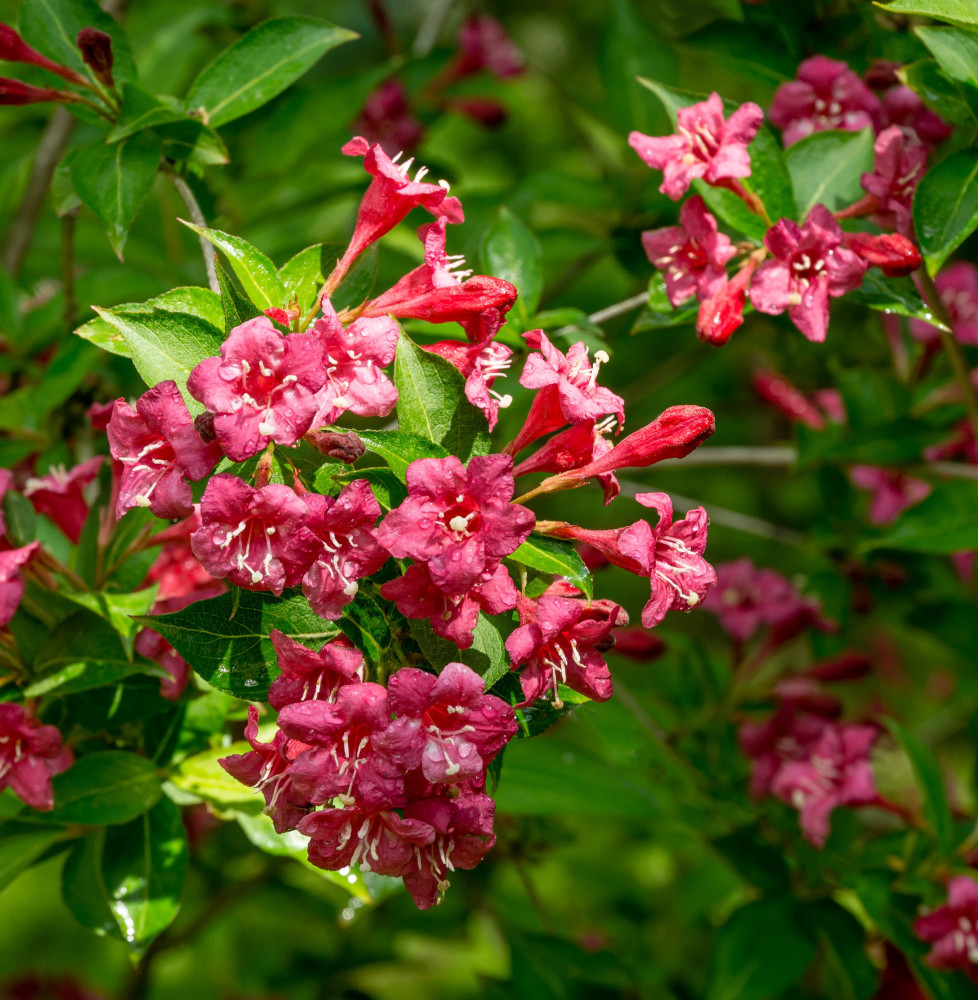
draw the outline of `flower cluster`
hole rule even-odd
[[[664,276],[666,294],[674,308],[694,297],[700,303],[696,331],[702,340],[722,345],[742,323],[746,305],[773,316],[785,313],[808,340],[824,342],[829,324],[829,301],[858,289],[868,268],[877,267],[887,276],[907,275],[919,267],[921,258],[913,239],[911,204],[932,147],[950,133],[908,88],[897,85],[894,75],[881,100],[846,64],[815,55],[801,64],[797,80],[779,87],[769,118],[783,131],[786,146],[822,129],[876,130],[874,171],[863,175],[864,198],[834,214],[824,205],[815,203],[803,221],[781,218],[772,224],[758,195],[750,189],[751,159],[749,147],[762,126],[763,112],[749,101],[726,117],[719,94],[679,109],[677,134],[656,138],[632,131],[628,141],[647,165],[663,172],[662,192],[674,200],[682,199],[693,183],[731,191],[769,227],[760,245],[750,240],[735,244],[722,232],[700,193],[688,199],[681,208],[678,225],[645,232],[641,238],[650,261]],[[839,221],[869,215],[883,234],[844,231]]]

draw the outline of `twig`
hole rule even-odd
[[[609,319],[619,316],[645,304],[648,300],[648,292],[642,292],[623,301],[589,315],[588,318],[592,323],[599,324]]]
[[[189,212],[194,225],[204,228],[208,228],[208,223],[189,185],[178,174],[167,168],[165,172],[170,179],[175,189]],[[203,236],[198,236],[207,274],[209,287],[214,292],[220,295],[220,287],[217,276],[215,264],[215,250],[212,244]]]
[[[428,55],[434,46],[443,23],[451,8],[453,0],[432,0],[428,5],[414,42],[412,49],[414,56],[421,58]]]
[[[53,113],[41,136],[30,177],[22,201],[9,227],[1,264],[13,275],[18,274],[31,244],[55,169],[66,149],[76,124],[76,119],[63,108],[59,107]]]
[[[706,465],[740,465],[770,467],[784,467],[793,465],[798,459],[797,449],[789,446],[716,446],[699,448],[681,459],[666,459],[656,464],[660,468],[677,466]]]

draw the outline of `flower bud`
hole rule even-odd
[[[834,658],[823,661],[810,668],[806,673],[810,677],[826,682],[836,682],[860,679],[870,672],[872,667],[870,659],[864,654],[854,651],[847,651]]]
[[[359,436],[354,432],[324,432],[314,431],[306,434],[305,439],[315,448],[323,454],[336,459],[346,464],[353,464],[365,453],[366,448]]]
[[[84,62],[91,68],[100,82],[109,87],[114,87],[114,82],[112,70],[114,60],[111,37],[107,33],[91,27],[85,27],[79,33],[76,39],[76,44],[80,51]]]
[[[719,346],[725,343],[736,329],[743,324],[743,311],[746,304],[746,289],[757,264],[749,260],[717,293],[701,303],[697,319],[696,328],[697,335],[701,341]]]
[[[815,405],[799,390],[783,376],[773,371],[762,371],[755,374],[752,379],[753,388],[763,400],[775,407],[791,420],[800,422],[817,431],[822,430],[825,425],[825,418]]]
[[[216,434],[214,424],[215,415],[209,411],[205,411],[197,416],[194,420],[194,427],[201,440],[206,444],[216,440]]]
[[[76,72],[67,67],[52,61],[25,42],[17,31],[8,25],[0,23],[0,61],[24,63],[34,65],[54,73],[73,83],[87,87],[88,82]],[[45,101],[53,98],[44,98]],[[18,103],[31,103],[24,101]]]
[[[0,105],[23,105],[35,103],[49,102],[66,103],[77,101],[77,97],[71,92],[33,86],[11,78],[0,77]]]
[[[919,250],[908,238],[897,233],[887,233],[880,235],[874,235],[863,233],[846,233],[844,241],[847,247],[872,266],[879,267],[888,277],[899,277],[908,275],[921,266],[921,256]]]

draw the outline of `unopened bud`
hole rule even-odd
[[[336,459],[346,464],[354,464],[366,451],[366,446],[355,432],[322,432],[314,431],[306,434],[304,439],[323,454]]]
[[[663,654],[666,647],[664,641],[645,628],[638,626],[617,630],[613,633],[614,645],[614,652],[640,662],[650,661],[657,658]]]
[[[274,445],[269,445],[259,459],[254,475],[254,488],[260,489],[269,484],[274,465]]]
[[[297,306],[284,309],[273,307],[265,310],[264,315],[287,329],[291,329],[293,322],[300,317],[301,312]]]
[[[194,427],[201,439],[205,444],[210,443],[216,440],[216,434],[214,426],[215,415],[209,411],[205,411],[197,416],[194,420]]]
[[[17,31],[8,25],[0,23],[0,61],[24,63],[34,65],[54,73],[73,83],[84,86],[90,85],[83,77],[70,68],[54,62],[26,43]],[[11,101],[3,103],[15,103]]]
[[[763,400],[774,406],[790,419],[801,422],[816,431],[824,429],[825,418],[813,403],[783,376],[773,371],[761,371],[754,375],[752,381],[754,389]]]
[[[845,238],[845,245],[872,266],[879,267],[888,277],[899,277],[908,275],[919,268],[922,261],[919,249],[906,237],[896,233],[877,235],[862,233],[846,233]]]
[[[757,264],[750,260],[716,294],[701,303],[697,318],[696,329],[697,335],[701,341],[719,346],[725,343],[736,329],[742,325],[748,284]]]
[[[464,98],[452,97],[445,99],[445,105],[452,110],[460,112],[488,129],[496,129],[502,126],[507,120],[508,112],[505,106],[494,100],[482,98]]]
[[[0,105],[22,105],[47,102],[64,103],[76,102],[79,98],[71,92],[33,86],[14,79],[0,77]]]
[[[806,671],[807,676],[826,682],[834,682],[860,679],[870,672],[872,668],[871,660],[864,654],[852,650],[835,657],[817,664]]]
[[[76,39],[76,43],[81,53],[83,61],[91,68],[100,82],[109,87],[115,86],[112,71],[114,59],[111,38],[107,33],[91,27],[81,29]]]

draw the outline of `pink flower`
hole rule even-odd
[[[346,328],[342,326],[329,300],[324,298],[322,304],[323,315],[313,324],[310,331],[317,339],[322,348],[326,377],[322,388],[316,395],[316,406],[311,424],[313,430],[332,423],[343,413],[348,411],[365,416],[387,416],[397,403],[397,390],[381,369],[393,362],[399,335],[397,323],[389,317],[361,318]]]
[[[897,85],[886,91],[882,99],[882,125],[885,130],[890,126],[899,126],[905,129],[911,129],[925,145],[935,147],[945,140],[953,133],[953,129],[934,112],[925,106],[919,96],[907,86]]]
[[[364,137],[367,142],[380,145],[389,155],[395,155],[398,150],[413,150],[423,138],[425,126],[412,115],[406,90],[398,80],[391,78],[382,83],[368,96],[358,118],[351,128]]]
[[[70,749],[63,746],[61,733],[56,727],[42,724],[19,704],[0,702],[0,790],[8,787],[31,808],[49,812],[54,806],[51,778],[69,768],[73,762],[73,755]]]
[[[497,422],[500,408],[506,408],[513,402],[510,394],[502,395],[492,389],[493,384],[511,364],[512,349],[494,342],[466,343],[455,341],[440,341],[423,347],[423,349],[447,359],[465,378],[465,394],[470,403],[482,410],[487,419],[489,431],[493,430]]]
[[[628,142],[648,166],[663,171],[664,179],[659,190],[675,201],[681,198],[694,178],[703,178],[707,183],[717,184],[725,180],[748,177],[751,172],[750,157],[747,147],[756,135],[763,121],[763,111],[753,102],[744,103],[725,122],[723,103],[719,95],[714,91],[707,100],[679,109],[677,134],[665,137],[651,137],[636,131],[629,133]]]
[[[952,329],[957,340],[963,344],[978,345],[978,267],[966,261],[957,261],[943,269],[934,281],[950,319]],[[922,341],[936,339],[939,335],[936,328],[922,320],[910,320],[910,330],[915,339]]]
[[[363,654],[342,637],[325,643],[317,653],[276,629],[272,629],[270,636],[281,672],[272,682],[269,689],[268,702],[278,710],[287,705],[306,700],[321,700],[334,703],[340,687],[361,682],[363,678]]]
[[[868,755],[879,733],[875,726],[833,724],[825,728],[804,759],[784,764],[772,781],[772,793],[798,810],[804,836],[817,847],[822,847],[829,834],[829,816],[836,807],[872,804],[878,798]]]
[[[444,217],[449,223],[460,223],[465,220],[461,204],[456,198],[448,196],[448,183],[443,181],[436,184],[423,182],[422,178],[427,174],[427,167],[419,168],[412,182],[408,172],[413,162],[413,158],[399,164],[400,154],[391,159],[378,144],[372,145],[363,137],[357,136],[342,147],[344,155],[364,157],[364,167],[373,178],[360,204],[354,233],[348,248],[329,279],[329,291],[334,290],[353,262],[361,252],[401,222],[414,207],[421,207],[437,218]]]
[[[697,195],[684,202],[680,212],[680,225],[642,232],[642,243],[650,262],[663,272],[668,299],[675,308],[694,296],[700,301],[715,295],[726,282],[726,263],[738,253],[726,235],[719,232],[715,217],[707,211],[702,197]]]
[[[193,369],[187,381],[188,391],[214,414],[214,431],[223,450],[234,461],[242,461],[258,453],[271,441],[283,445],[294,445],[309,428],[317,407],[315,395],[326,382],[323,353],[316,338],[308,334],[281,334],[267,317],[260,316],[235,327],[221,346],[220,357],[207,358]]]
[[[938,969],[962,971],[974,981],[978,983],[978,883],[968,876],[957,876],[948,881],[948,902],[918,918],[914,926],[914,934],[933,946],[925,959],[929,965]]]
[[[902,277],[910,274],[921,266],[922,258],[919,250],[910,238],[898,233],[886,233],[874,235],[866,233],[857,232],[844,234],[844,245],[868,265],[880,268],[885,275],[892,277]]]
[[[28,478],[22,494],[30,500],[36,512],[45,516],[55,523],[75,545],[79,541],[84,524],[89,512],[89,506],[84,495],[84,490],[96,477],[103,461],[101,455],[78,464],[67,473],[63,466],[53,466],[45,476]]]
[[[749,292],[753,307],[768,314],[779,314],[787,310],[791,320],[808,339],[815,342],[824,342],[829,320],[828,298],[846,294],[860,285],[867,266],[855,253],[844,247],[841,227],[825,206],[817,203],[811,210],[802,226],[783,218],[765,235],[764,244],[775,258],[760,265],[753,277]]]
[[[769,115],[771,122],[783,130],[784,146],[789,146],[806,136],[815,132],[832,129],[855,131],[875,126],[880,114],[880,101],[845,62],[833,60],[821,55],[817,55],[804,60],[798,67],[797,79],[781,85],[777,90]]]
[[[429,824],[419,819],[405,819],[392,810],[374,811],[353,807],[322,809],[304,818],[299,824],[299,831],[310,838],[308,853],[310,862],[320,868],[334,871],[357,864],[362,871],[395,877],[401,875],[415,853],[433,841],[435,832]]]
[[[508,36],[502,25],[492,17],[482,14],[470,14],[459,30],[457,40],[460,52],[452,74],[457,78],[486,70],[502,80],[521,74],[525,68],[523,54]]]
[[[256,490],[235,476],[224,473],[215,476],[208,482],[200,506],[202,526],[193,533],[191,543],[194,554],[212,575],[249,590],[269,590],[279,596],[285,587],[296,587],[322,548],[320,541],[305,525],[307,510],[304,501],[285,485],[271,484]]]
[[[874,147],[875,156],[873,173],[863,173],[861,180],[862,187],[877,200],[875,219],[882,229],[891,229],[908,237],[913,233],[912,204],[916,188],[926,169],[927,159],[927,148],[904,130],[894,125],[884,130],[877,136]]]
[[[530,347],[539,352],[530,354],[527,358],[519,382],[525,387],[538,390],[523,428],[505,451],[514,455],[537,439],[569,424],[587,423],[612,414],[617,415],[620,426],[624,426],[624,403],[621,397],[596,383],[600,365],[610,359],[605,351],[597,351],[592,365],[587,348],[581,341],[572,345],[566,355],[551,343],[542,330],[533,330],[523,335]]]
[[[272,818],[275,830],[280,833],[294,828],[310,809],[310,802],[296,787],[292,779],[292,767],[295,760],[310,748],[304,743],[291,739],[283,732],[277,732],[271,744],[258,741],[258,711],[252,704],[248,711],[248,723],[245,729],[245,736],[253,751],[221,758],[218,763],[238,781],[262,793],[266,803],[264,812]]]
[[[472,644],[480,609],[490,615],[500,614],[517,606],[518,592],[505,568],[498,564],[485,570],[474,585],[462,593],[448,592],[435,584],[426,564],[415,564],[408,567],[403,576],[382,584],[381,595],[386,599],[394,602],[401,613],[411,619],[429,619],[433,632],[454,643],[461,649],[468,649]]]
[[[374,742],[406,772],[420,768],[426,780],[433,784],[457,784],[482,775],[486,767],[518,730],[512,707],[501,699],[485,693],[483,679],[465,664],[455,662],[447,664],[437,676],[415,668],[401,668],[388,680],[388,701],[397,719]]]
[[[466,323],[488,310],[496,310],[505,315],[517,298],[517,289],[506,280],[484,275],[468,277],[472,271],[466,271],[464,256],[447,256],[445,248],[447,222],[443,217],[419,227],[418,235],[424,245],[424,264],[410,272],[377,298],[366,302],[361,316],[390,316],[421,319],[433,323],[457,322]]]
[[[562,473],[584,467],[606,455],[613,448],[606,436],[614,423],[613,417],[602,421],[577,424],[553,436],[539,449],[515,467],[514,476],[543,472]],[[620,492],[620,484],[612,471],[596,475],[604,494],[605,505],[610,504]]]
[[[367,480],[354,480],[343,488],[336,498],[307,493],[302,496],[309,512],[305,523],[321,542],[320,551],[302,579],[303,591],[313,610],[323,618],[337,620],[358,591],[358,579],[375,573],[388,560],[388,552],[375,541],[374,526],[382,512],[374,496]]]
[[[604,701],[612,696],[612,680],[602,653],[611,646],[610,633],[617,626],[627,624],[628,617],[617,604],[607,601],[595,601],[588,605],[584,601],[551,593],[556,588],[550,588],[536,602],[521,596],[519,603],[520,625],[505,642],[515,670],[523,664],[520,679],[526,705],[551,692],[555,705],[560,706],[558,685],[565,685],[593,700]]]
[[[115,510],[117,519],[134,506],[149,507],[156,516],[163,518],[180,518],[188,516],[193,510],[191,491],[185,479],[198,480],[207,475],[222,457],[221,448],[214,442],[206,445],[200,438],[175,382],[165,380],[138,398],[135,411],[122,399],[116,400],[107,430],[111,456],[123,465]]]
[[[895,520],[903,511],[924,499],[932,491],[929,483],[896,470],[866,465],[853,465],[850,471],[850,478],[854,485],[873,493],[869,511],[869,520],[875,524],[886,524]]]
[[[280,710],[278,721],[281,731],[288,736],[312,747],[295,759],[290,772],[295,787],[314,804],[324,804],[335,798],[345,805],[357,804],[372,811],[405,805],[403,774],[404,770],[384,755],[376,741],[391,721],[386,688],[381,685],[366,681],[340,686],[334,703],[318,700],[307,700],[290,704]]]
[[[418,908],[424,910],[436,905],[449,885],[448,874],[455,869],[473,869],[495,843],[493,828],[494,803],[486,794],[461,794],[457,799],[438,797],[412,802],[404,810],[404,819],[424,821],[435,831],[432,841],[414,852],[402,874],[406,886]]]
[[[420,459],[412,462],[407,471],[408,497],[400,506],[389,513],[376,531],[376,540],[396,558],[412,557],[418,563],[425,563],[435,585],[448,593],[461,595],[478,583],[486,570],[494,567],[500,558],[513,552],[529,535],[535,521],[533,513],[527,508],[511,503],[514,487],[511,457],[498,455],[472,457],[467,468],[454,456],[443,459]]]
[[[740,728],[738,736],[741,747],[751,761],[751,795],[758,799],[772,794],[772,782],[786,763],[807,760],[825,730],[831,725],[831,715],[801,711],[795,701],[789,698],[782,701],[772,716],[763,723],[745,722]]]

